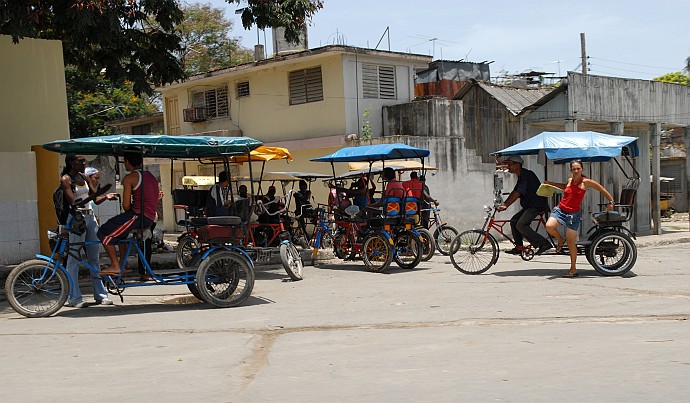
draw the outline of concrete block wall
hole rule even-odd
[[[40,246],[38,227],[38,213],[36,200],[21,200],[19,201],[0,201],[0,250],[0,264],[15,264],[19,262],[33,258],[35,254],[39,252]]]

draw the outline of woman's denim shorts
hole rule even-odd
[[[559,223],[573,230],[577,231],[579,227],[581,218],[581,211],[570,213],[562,211],[559,207],[554,207],[551,213],[550,217],[554,217]]]

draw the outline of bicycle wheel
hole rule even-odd
[[[454,239],[450,246],[450,255],[451,261],[457,270],[465,274],[481,274],[488,270],[498,260],[498,246],[496,240],[489,234],[481,230],[470,230],[462,233]]]
[[[293,243],[282,243],[280,246],[280,255],[282,264],[290,278],[294,281],[298,281],[303,279],[303,262],[300,254],[297,250]]]
[[[187,286],[190,292],[191,292],[193,296],[202,301],[204,300],[202,296],[197,287],[196,283],[188,283]],[[189,267],[193,267],[198,266],[202,254],[201,253],[197,253],[192,256],[189,265]]]
[[[438,228],[434,231],[434,238],[436,245],[437,250],[443,255],[449,255],[450,251],[450,245],[453,240],[459,233],[457,229],[449,225],[445,224],[442,227]]]
[[[627,234],[616,231],[607,231],[602,233],[593,240],[586,252],[589,261],[597,272],[605,276],[619,276],[624,274],[631,270],[635,263],[637,258],[637,251],[635,243]]]
[[[354,241],[352,236],[346,231],[340,231],[333,237],[333,246],[334,254],[337,258],[342,259],[354,259]]]
[[[422,237],[423,250],[422,257],[422,261],[426,262],[430,260],[433,256],[435,252],[436,248],[436,244],[433,236],[430,231],[424,228],[417,228],[417,232],[418,231]]]
[[[178,244],[176,251],[176,258],[177,264],[180,269],[184,269],[190,267],[190,263],[194,254],[196,253],[201,246],[198,240],[193,236],[188,234],[184,235],[179,239]]]
[[[26,317],[44,317],[52,315],[62,307],[68,298],[69,290],[69,282],[66,274],[61,270],[56,268],[55,264],[47,261],[34,259],[22,263],[11,271],[6,280],[5,289],[9,304],[16,312]]]
[[[366,236],[362,245],[362,257],[366,267],[370,270],[376,272],[386,272],[390,266],[393,259],[393,249],[388,240],[384,235],[378,232],[374,232]]]
[[[213,253],[200,263],[196,275],[196,287],[203,300],[216,307],[232,307],[241,304],[250,296],[254,286],[255,274],[253,269],[245,257],[233,251],[220,250]]]
[[[424,247],[422,242],[418,236],[411,231],[405,231],[398,235],[394,240],[394,249],[393,258],[398,266],[405,269],[412,269],[420,263],[422,258]]]

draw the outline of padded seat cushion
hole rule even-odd
[[[208,217],[207,219],[209,225],[230,226],[238,226],[242,224],[241,218],[236,216],[217,216],[215,217]]]
[[[626,221],[627,217],[626,215],[616,211],[610,211],[608,212],[604,211],[602,212],[594,213],[592,217],[594,221],[597,225],[622,225],[622,223]]]

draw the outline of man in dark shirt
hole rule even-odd
[[[551,243],[531,228],[531,223],[541,212],[549,210],[548,202],[546,198],[537,195],[536,192],[540,185],[540,181],[532,171],[522,167],[523,159],[519,156],[515,155],[507,158],[503,161],[509,172],[518,175],[517,183],[505,202],[497,207],[497,211],[504,211],[519,198],[520,200],[521,210],[512,217],[510,221],[511,229],[514,240],[517,247],[507,251],[507,253],[516,254],[522,253],[518,247],[523,246],[523,237],[527,239],[533,247],[537,248],[536,254],[539,255],[552,247]]]

